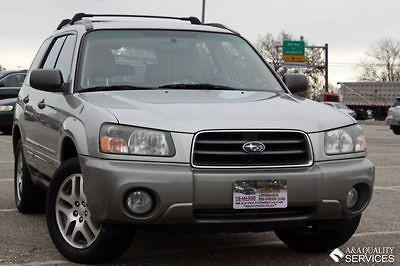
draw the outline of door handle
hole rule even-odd
[[[39,109],[44,109],[46,107],[45,100],[43,99],[37,104],[39,105],[37,105]]]
[[[27,96],[23,98],[23,102],[26,104],[29,103],[29,95],[27,95]]]

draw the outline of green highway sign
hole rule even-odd
[[[283,61],[288,62],[304,62],[305,60],[305,46],[304,41],[296,41],[284,40],[283,43],[283,48],[282,57]]]

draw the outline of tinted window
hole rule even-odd
[[[30,71],[29,72],[34,69],[38,69],[41,64],[47,51],[49,46],[51,42],[51,39],[47,39],[41,46],[38,51],[30,67]]]
[[[54,43],[50,51],[47,56],[46,60],[42,68],[54,68],[56,62],[61,49],[64,42],[66,38],[66,36],[62,36],[64,37],[57,38]]]
[[[75,43],[76,37],[73,35],[69,35],[64,43],[64,44],[58,58],[55,68],[59,69],[62,74],[64,82],[65,81],[67,80],[70,74],[71,65],[72,61]]]
[[[1,78],[1,82],[3,82],[6,88],[7,87],[21,87],[24,81],[25,77],[26,74],[24,73],[22,74],[12,74],[7,76],[2,79]]]
[[[84,88],[100,86],[125,85],[148,87],[157,87],[169,84],[207,84],[227,86],[237,89],[283,91],[282,87],[270,70],[250,45],[241,38],[231,34],[183,31],[108,30],[90,32],[86,35],[81,68],[80,87]]]
[[[393,104],[392,107],[395,107],[400,106],[400,100],[396,100]]]

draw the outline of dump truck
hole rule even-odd
[[[400,97],[400,82],[338,82],[339,87],[339,97],[341,101],[355,111],[357,115],[357,119],[367,119],[371,113],[373,118],[377,120],[384,120],[387,115],[388,110],[396,98]]]

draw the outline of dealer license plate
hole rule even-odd
[[[287,180],[238,180],[233,182],[233,209],[246,209],[281,208],[287,208]]]

